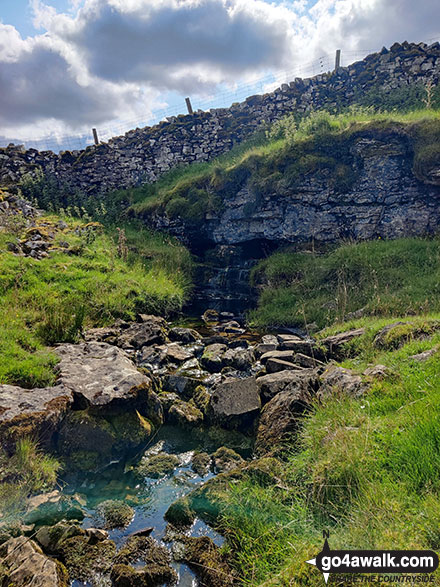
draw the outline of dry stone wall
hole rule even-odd
[[[323,108],[333,109],[350,105],[371,90],[385,93],[432,80],[435,85],[440,81],[440,43],[428,46],[424,44],[396,43],[389,50],[385,49],[347,67],[342,67],[331,73],[319,75],[309,79],[297,79],[268,94],[251,96],[241,103],[234,104],[230,107],[174,117],[155,126],[132,130],[105,143],[78,151],[56,154],[50,151],[44,152],[11,145],[0,150],[0,186],[14,184],[25,174],[40,168],[47,174],[54,176],[60,183],[70,185],[72,189],[91,194],[153,182],[164,172],[178,165],[199,161],[206,161],[228,150],[235,144],[247,138],[264,123],[270,123],[294,111],[303,113],[312,109]]]

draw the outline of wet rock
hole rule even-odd
[[[211,373],[216,373],[220,372],[225,365],[224,361],[223,356],[227,348],[226,344],[210,344],[205,348],[202,356],[200,360],[201,365]]]
[[[299,371],[286,370],[262,376],[257,378],[256,382],[263,402],[267,402],[283,391],[288,391],[299,392],[307,396],[313,393],[317,386],[318,382],[318,376],[316,371],[312,369],[304,369]]]
[[[96,470],[100,465],[127,452],[145,443],[154,431],[154,421],[157,425],[156,413],[160,412],[162,419],[163,415],[162,406],[157,396],[151,392],[150,399],[154,398],[154,403],[150,402],[145,405],[143,409],[150,409],[154,420],[142,415],[137,410],[124,412],[122,407],[120,414],[102,416],[93,414],[90,410],[77,410],[70,412],[61,425],[57,445],[60,452],[68,462],[70,467],[86,471]]]
[[[21,536],[9,540],[0,547],[0,564],[2,584],[17,587],[68,587],[68,578],[66,569],[62,564],[44,555],[41,549],[35,542],[25,537]]]
[[[334,395],[346,394],[358,397],[364,394],[368,387],[362,380],[360,376],[347,369],[333,365],[332,364],[320,377],[321,385],[317,394],[320,399],[324,399]]]
[[[37,532],[34,539],[39,543],[46,553],[54,555],[59,554],[59,546],[62,541],[75,536],[86,536],[86,531],[77,524],[62,521],[53,526],[42,526]],[[104,537],[107,538],[108,534]]]
[[[175,584],[178,578],[177,574],[170,565],[171,559],[170,554],[166,548],[160,545],[153,539],[149,537],[132,537],[121,550],[116,558],[111,574],[112,584],[116,587],[152,587],[166,584],[167,585]],[[141,569],[136,569],[129,565],[140,561],[144,564]]]
[[[360,328],[340,333],[336,335],[327,337],[321,340],[321,344],[327,348],[328,352],[328,356],[333,358],[340,359],[346,355],[347,351],[345,347],[348,343],[357,338],[361,337],[365,332],[365,328]]]
[[[190,349],[183,347],[177,343],[172,343],[166,346],[166,350],[165,357],[167,361],[174,363],[182,363],[190,359],[194,356],[194,352]]]
[[[216,450],[212,457],[214,467],[217,473],[221,473],[229,471],[240,466],[245,462],[243,458],[237,453],[231,449],[225,447],[221,447]]]
[[[107,500],[100,503],[96,509],[95,514],[95,519],[99,528],[106,529],[122,528],[128,526],[132,521],[134,514],[133,508],[123,501],[117,500]]]
[[[255,446],[255,452],[258,456],[270,453],[276,453],[282,450],[285,444],[292,441],[292,437],[297,430],[304,412],[309,409],[312,397],[308,389],[300,385],[295,388],[281,391],[263,408],[258,427]]]
[[[218,383],[215,387],[211,397],[208,411],[211,422],[216,423],[226,428],[247,429],[252,427],[260,411],[261,402],[258,388],[254,376],[242,379],[234,378],[227,378],[222,382]]]
[[[24,517],[25,524],[46,525],[51,526],[62,520],[83,520],[85,516],[83,509],[79,501],[74,497],[63,495],[60,491],[56,490],[46,494],[37,495],[28,500],[28,510]]]
[[[69,573],[70,581],[75,580],[87,583],[96,584],[97,577],[103,574],[108,574],[111,568],[113,560],[116,554],[116,546],[114,542],[110,540],[94,541],[86,534],[68,538],[59,543],[58,550],[59,556],[64,563]]]
[[[207,309],[202,316],[202,320],[207,324],[214,323],[218,322],[220,318],[219,314],[216,310],[212,309]]]
[[[163,377],[163,387],[164,391],[166,391],[178,394],[178,395],[187,399],[191,399],[195,389],[200,383],[199,379],[179,374],[171,374]]]
[[[179,400],[173,404],[169,410],[168,415],[169,421],[184,428],[188,428],[196,426],[200,426],[203,422],[204,417],[202,412],[194,405],[192,403]]]
[[[182,527],[186,528],[192,525],[194,521],[195,517],[195,513],[190,506],[187,498],[184,497],[177,500],[170,505],[164,516],[165,520],[177,528],[181,528]]]
[[[197,408],[206,416],[208,410],[210,399],[210,395],[207,390],[205,386],[201,385],[198,385],[194,392],[192,397],[192,401]]]
[[[200,579],[201,584],[212,587],[224,587],[236,584],[236,578],[232,570],[229,566],[226,558],[212,540],[208,536],[198,537],[188,537],[184,536],[180,538],[184,547],[181,552],[179,560],[186,563],[193,568]]]
[[[195,472],[202,477],[208,474],[211,463],[211,458],[209,454],[205,452],[195,452],[192,458],[191,462],[191,466],[194,472]]]
[[[179,459],[174,455],[162,452],[161,453],[154,455],[144,457],[140,462],[136,468],[136,474],[143,478],[148,477],[157,479],[173,473],[175,469],[179,464]]]
[[[72,397],[71,390],[62,384],[54,387],[29,390],[17,386],[5,385],[0,385],[0,436],[3,446],[9,450],[14,446],[17,438],[28,436],[38,438],[43,447],[50,447],[53,442],[54,435],[72,404]]]
[[[195,329],[187,328],[175,327],[169,331],[168,335],[171,341],[175,341],[185,343],[187,344],[195,342],[201,338],[199,334]]]
[[[176,402],[180,400],[180,398],[178,394],[170,392],[161,392],[158,396],[160,402],[161,402],[164,412],[167,413],[172,405]]]

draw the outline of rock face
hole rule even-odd
[[[256,381],[254,377],[250,377],[245,379],[233,378],[227,378],[216,386],[210,400],[209,409],[210,420],[227,428],[246,428],[252,426],[259,412],[261,406],[261,402]]]
[[[39,546],[33,541],[25,537],[21,536],[9,540],[0,547],[0,563],[5,575],[5,584],[12,585],[16,587],[68,587],[68,581],[66,569],[59,563],[52,559],[44,555]]]

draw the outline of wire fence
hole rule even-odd
[[[303,64],[292,69],[276,71],[245,84],[240,84],[223,91],[218,91],[211,97],[191,97],[192,106],[194,111],[200,110],[205,111],[216,108],[226,108],[235,102],[241,102],[251,95],[268,93],[273,91],[285,83],[289,83],[298,77],[303,78],[310,77],[334,70],[336,55],[327,53],[308,63]],[[156,124],[163,120],[186,113],[185,100],[182,96],[182,107],[175,106],[153,111],[149,118],[133,120],[118,120],[106,126],[96,128],[100,142],[105,142],[114,137],[123,135],[130,130]],[[63,135],[56,133],[42,137],[19,141],[27,148],[34,148],[40,151],[80,150],[94,143],[93,130],[73,135]],[[364,49],[356,51],[342,51],[340,65],[345,66],[362,59],[368,54],[376,51]],[[427,44],[433,43],[440,38],[440,33],[438,37],[422,41]]]

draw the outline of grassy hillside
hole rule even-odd
[[[360,133],[382,134],[397,133],[407,137],[414,150],[413,172],[423,181],[429,180],[429,173],[432,165],[438,163],[440,155],[440,110],[418,110],[406,113],[394,112],[377,112],[371,108],[352,107],[347,113],[333,115],[324,111],[314,112],[301,119],[294,115],[289,116],[271,126],[266,133],[262,133],[236,147],[230,152],[208,163],[201,163],[175,169],[161,177],[155,184],[112,194],[110,199],[128,202],[127,215],[149,219],[153,213],[167,214],[171,218],[181,217],[187,222],[198,224],[202,223],[207,213],[221,210],[223,199],[231,192],[236,192],[246,183],[254,193],[278,192],[299,182],[309,173],[329,172],[331,186],[337,192],[347,192],[356,180],[357,174],[350,148],[352,140]]]
[[[346,319],[352,313],[362,309],[365,315],[384,316],[421,314],[440,310],[440,239],[405,238],[392,241],[379,240],[344,244],[326,253],[307,252],[279,252],[260,262],[253,270],[252,278],[255,285],[260,288],[260,295],[257,309],[250,313],[250,321],[257,326],[303,326],[314,322],[321,327]]]
[[[220,495],[222,523],[234,548],[231,557],[247,585],[319,586],[323,584],[322,574],[303,562],[322,549],[322,529],[329,529],[331,548],[392,549],[428,548],[438,551],[440,547],[440,517],[438,505],[440,497],[440,354],[437,349],[425,363],[412,359],[412,355],[433,348],[438,349],[440,341],[439,314],[425,318],[411,318],[404,327],[398,326],[385,347],[378,348],[374,341],[375,334],[391,320],[365,319],[331,329],[331,333],[353,326],[366,326],[366,334],[351,347],[353,358],[342,364],[361,374],[368,365],[384,364],[389,371],[383,380],[363,378],[372,385],[366,396],[357,399],[342,395],[315,405],[286,454],[282,474],[276,483],[250,476],[234,482]],[[437,570],[435,584],[440,584]]]
[[[0,383],[18,384],[27,387],[48,385],[54,381],[53,367],[56,359],[46,347],[57,342],[75,341],[84,327],[102,325],[112,322],[116,318],[134,318],[137,312],[167,314],[180,310],[190,286],[191,259],[188,252],[171,239],[133,228],[127,229],[127,250],[118,251],[117,230],[106,232],[94,223],[87,223],[66,217],[66,227],[58,229],[60,217],[46,216],[38,219],[37,230],[54,234],[49,257],[40,260],[16,255],[8,251],[8,243],[32,233],[20,224],[9,223],[0,230],[0,367]]]

